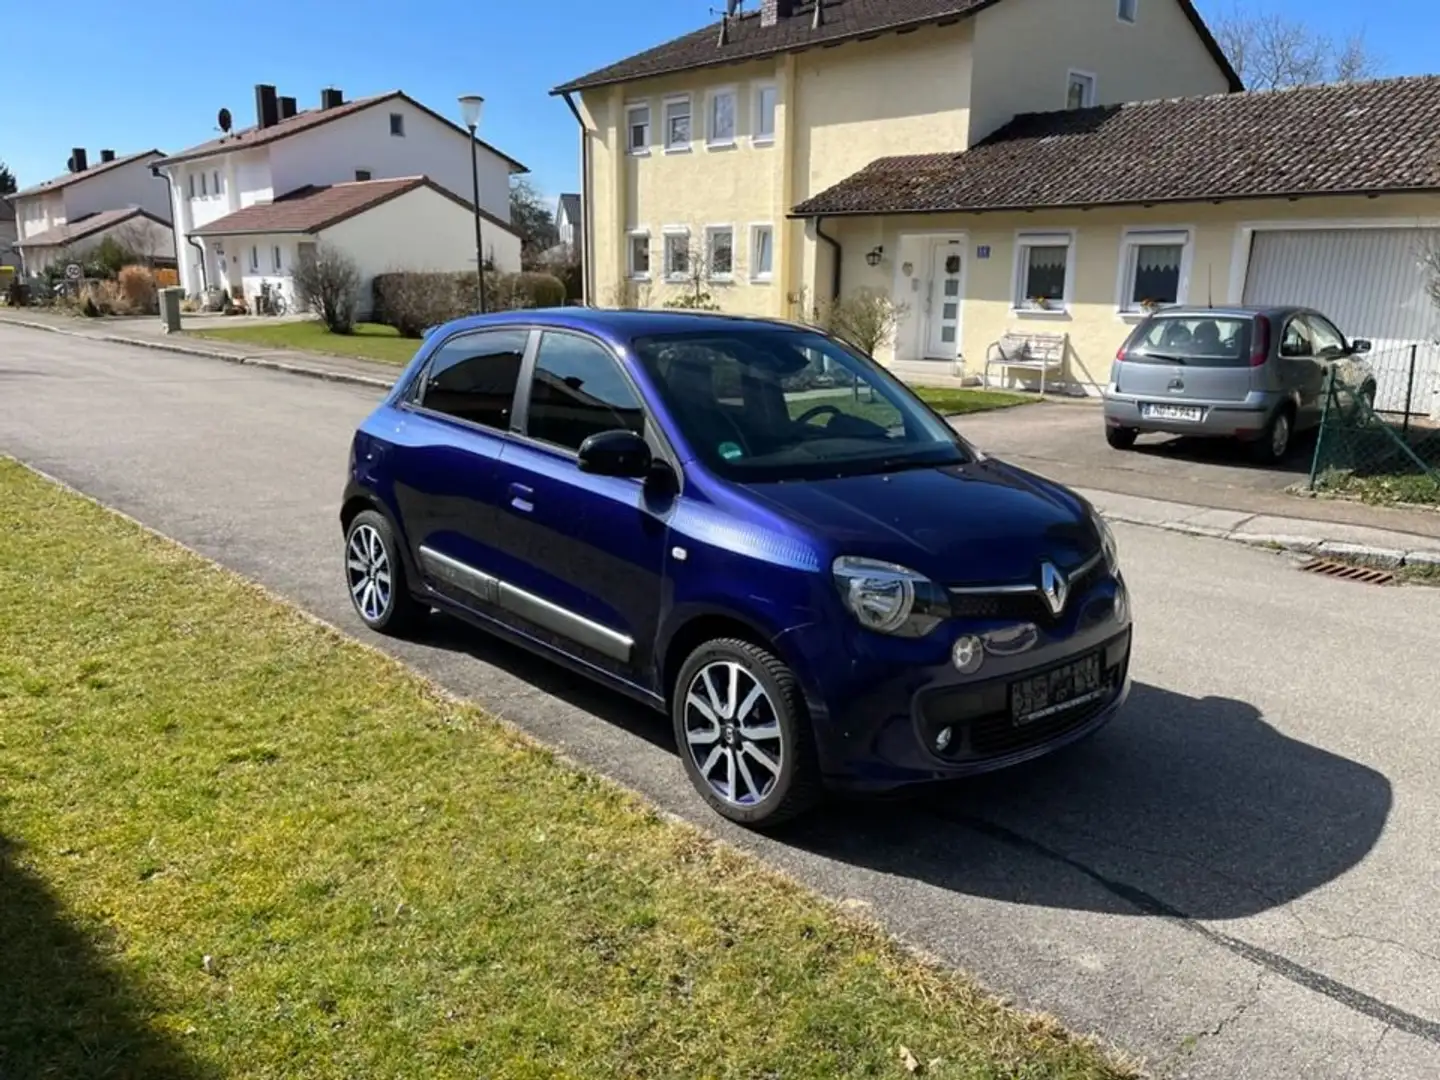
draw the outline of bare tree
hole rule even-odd
[[[1213,23],[1215,36],[1241,78],[1250,89],[1269,89],[1334,82],[1352,82],[1375,77],[1381,68],[1380,59],[1370,50],[1363,30],[1357,30],[1341,41],[1298,20],[1276,12],[1263,12],[1237,0],[1233,7]]]
[[[733,273],[733,262],[713,266],[708,253],[698,244],[690,243],[684,254],[683,265],[678,259],[672,267],[668,246],[662,250],[662,270],[666,279],[678,288],[664,302],[663,307],[707,311],[719,311],[720,307],[709,290],[713,275],[717,273]],[[726,257],[733,261],[733,250]]]
[[[360,272],[356,263],[348,254],[323,241],[313,248],[307,247],[302,250],[293,277],[295,290],[300,300],[318,313],[330,331],[339,335],[352,332],[359,295]]]
[[[1423,234],[1415,254],[1425,281],[1425,290],[1440,314],[1440,231],[1428,231]]]
[[[840,299],[821,306],[819,315],[822,325],[837,337],[847,342],[866,355],[872,357],[883,346],[892,342],[910,309],[908,305],[895,302],[891,296],[882,290],[871,288],[861,288]]]

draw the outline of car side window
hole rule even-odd
[[[419,391],[418,403],[423,407],[459,419],[504,431],[509,429],[515,392],[529,336],[528,330],[497,330],[458,335],[444,342],[432,358]]]
[[[1281,344],[1280,356],[1287,358],[1309,358],[1312,354],[1310,331],[1303,318],[1298,316],[1291,319],[1285,329]]]
[[[1348,352],[1344,337],[1330,322],[1321,316],[1311,315],[1308,320],[1312,335],[1315,354],[1322,359],[1336,359],[1345,355]]]
[[[625,428],[643,436],[645,423],[643,405],[614,357],[606,348],[587,338],[568,333],[548,331],[542,335],[535,364],[527,417],[527,434],[538,440],[576,451],[591,434]]]

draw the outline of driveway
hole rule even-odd
[[[1287,487],[1307,481],[1315,447],[1315,433],[1298,436],[1287,460],[1277,467],[1260,466],[1247,459],[1246,447],[1231,442],[1144,435],[1133,451],[1115,451],[1106,444],[1099,402],[1048,402],[1019,408],[957,417],[953,423],[966,436],[986,450],[1022,466],[1074,486],[1260,514],[1273,514],[1372,526],[1440,538],[1440,513],[1383,508],[1338,501],[1301,498],[1285,493]]]
[[[1139,625],[1133,701],[1119,721],[1081,748],[1031,768],[904,802],[836,805],[784,835],[766,840],[726,826],[704,810],[682,779],[666,722],[549,665],[439,618],[425,642],[396,644],[367,636],[350,611],[340,582],[337,513],[349,433],[375,399],[362,388],[0,326],[0,448],[242,572],[653,799],[879,920],[899,936],[1027,1006],[1046,1010],[1147,1058],[1158,1075],[1204,1078],[1431,1078],[1440,1074],[1440,844],[1440,756],[1433,651],[1440,639],[1440,598],[1426,589],[1376,589],[1299,574],[1282,557],[1211,541],[1122,527],[1120,537]]]

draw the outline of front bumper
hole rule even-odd
[[[1107,396],[1104,407],[1105,422],[1108,426],[1127,428],[1142,432],[1208,437],[1255,438],[1263,432],[1274,410],[1273,404],[1252,401],[1240,402],[1217,402],[1151,399]],[[1201,408],[1201,419],[1197,421],[1159,419],[1142,415],[1143,404],[1175,405]]]
[[[852,624],[842,629],[839,660],[835,628],[808,627],[783,635],[781,645],[811,673],[807,690],[822,770],[829,787],[879,792],[909,785],[971,776],[1006,768],[1049,753],[1092,734],[1114,717],[1128,696],[1131,631],[1127,616],[1117,619],[1116,595],[1124,588],[1122,579],[1107,577],[1072,602],[1064,616],[1048,623],[1027,623],[1021,631],[1014,620],[950,620],[923,640],[900,640],[863,632]],[[1055,669],[1092,654],[1101,656],[1102,691],[1079,705],[1018,724],[1011,716],[1010,688],[1020,680]],[[962,675],[950,660],[955,640],[969,633],[986,640],[985,661],[973,675]],[[951,728],[951,740],[943,751],[936,749],[936,737],[945,726]]]

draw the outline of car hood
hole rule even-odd
[[[1042,560],[1072,571],[1099,551],[1099,538],[1089,518],[1088,504],[1068,489],[991,458],[967,464],[816,481],[746,485],[751,497],[795,523],[831,553],[874,558],[906,566],[944,584],[1032,581]]]

